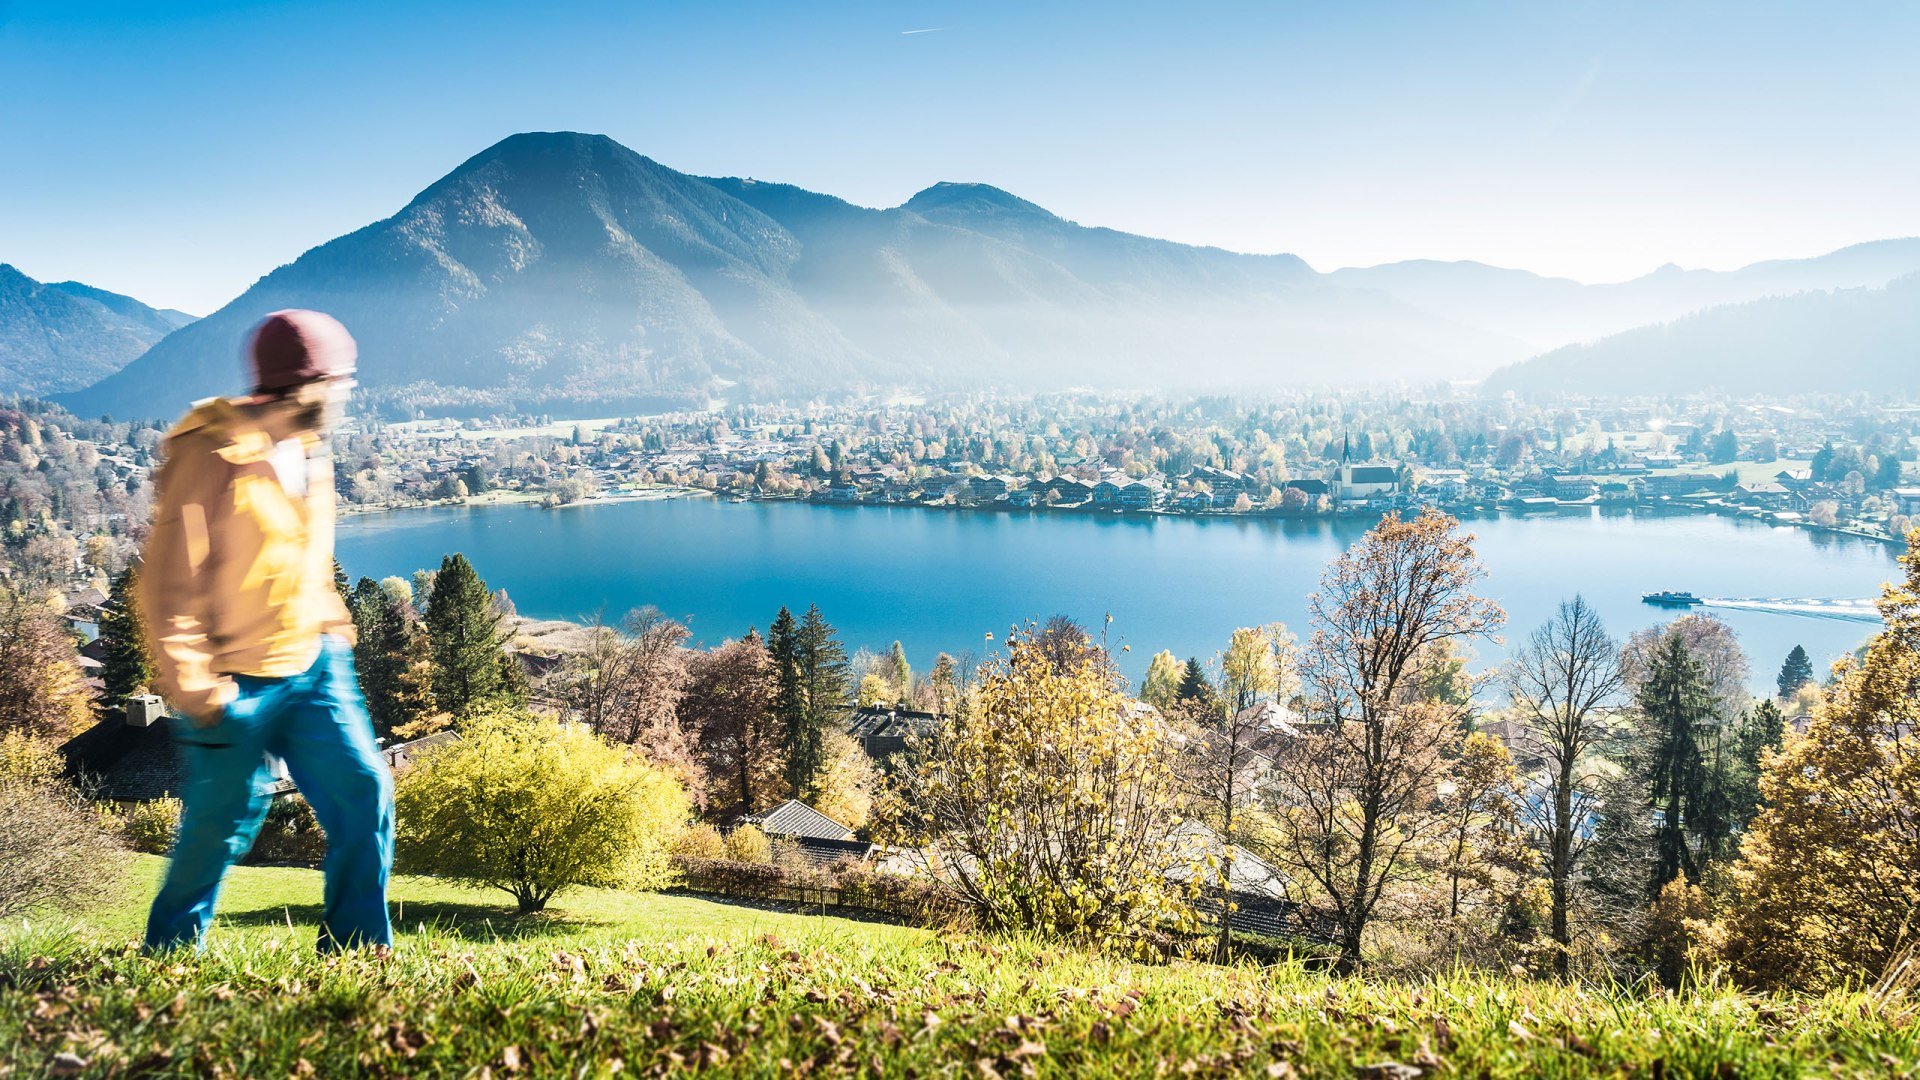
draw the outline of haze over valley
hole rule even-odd
[[[1295,256],[1241,254],[1080,225],[987,183],[937,182],[895,208],[874,209],[771,180],[691,177],[598,135],[552,132],[512,135],[461,164],[393,215],[306,252],[200,322],[73,285],[38,287],[19,274],[0,282],[6,332],[0,340],[0,392],[52,393],[81,415],[168,416],[192,399],[235,389],[235,342],[268,310],[306,306],[338,314],[362,344],[362,384],[396,415],[526,412],[574,415],[904,389],[1224,389],[1323,384],[1492,380],[1490,388],[1624,394],[1689,386],[1688,356],[1719,366],[1730,350],[1757,348],[1777,361],[1752,365],[1747,390],[1802,391],[1812,363],[1829,389],[1882,389],[1918,345],[1911,291],[1887,283],[1920,269],[1920,239],[1893,239],[1726,272],[1663,269],[1623,283],[1594,285],[1469,262],[1412,261],[1322,273]],[[1851,346],[1828,358],[1809,355],[1842,339]]]

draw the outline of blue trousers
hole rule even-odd
[[[318,943],[322,951],[392,943],[386,895],[391,868],[394,825],[392,780],[375,740],[353,666],[351,646],[328,635],[312,668],[288,678],[235,677],[240,693],[213,726],[176,728],[176,741],[186,766],[181,823],[166,878],[151,908],[145,940],[151,951],[200,943],[212,920],[224,873],[251,848],[269,808],[273,783],[265,755],[283,758],[292,779],[311,806],[326,836],[324,908]]]

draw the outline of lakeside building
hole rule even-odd
[[[1393,465],[1382,463],[1361,463],[1343,462],[1333,470],[1329,483],[1335,501],[1342,505],[1360,504],[1393,498],[1401,493],[1399,470]]]

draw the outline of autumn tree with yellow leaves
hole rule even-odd
[[[1181,819],[1175,733],[1170,722],[1130,700],[1108,659],[1096,644],[1061,650],[1035,626],[1008,636],[1007,655],[985,665],[967,704],[920,748],[920,761],[891,801],[887,835],[925,854],[929,871],[949,877],[989,929],[1035,932],[1122,951],[1139,951],[1169,930],[1189,929],[1194,919],[1184,891],[1166,872],[1180,856],[1174,829]]]
[[[1805,733],[1789,736],[1781,751],[1767,756],[1761,783],[1763,807],[1746,832],[1732,876],[1737,895],[1723,923],[1725,955],[1735,972],[1751,984],[1816,989],[1875,979],[1920,938],[1920,529],[1909,534],[1904,581],[1887,585],[1877,605],[1886,625],[1857,660],[1843,661]]]
[[[1470,706],[1456,692],[1430,693],[1450,680],[1435,677],[1453,668],[1457,646],[1494,635],[1505,619],[1499,605],[1473,592],[1484,574],[1471,540],[1450,516],[1430,508],[1409,521],[1390,514],[1329,567],[1309,604],[1314,629],[1303,658],[1306,707],[1315,732],[1290,740],[1275,758],[1273,781],[1284,838],[1275,853],[1297,883],[1308,906],[1338,927],[1340,954],[1335,968],[1343,974],[1358,969],[1365,934],[1395,888],[1422,873],[1414,856],[1437,835],[1436,784],[1460,739],[1460,726]]]

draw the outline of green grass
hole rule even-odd
[[[129,946],[157,860],[147,860],[131,896],[68,927],[0,928],[0,1073],[40,1074],[64,1051],[85,1060],[87,1074],[276,1076],[656,1074],[697,1068],[728,1075],[864,1074],[893,1076],[1140,1075],[1416,1075],[1383,1063],[1440,1076],[1909,1076],[1920,1051],[1915,1004],[1872,1003],[1857,994],[1810,998],[1755,997],[1718,989],[1673,996],[1459,975],[1414,984],[1333,979],[1297,966],[1139,965],[1059,947],[759,910],[676,896],[580,892],[551,915],[516,920],[489,895],[433,882],[401,881],[394,892],[404,928],[394,958],[313,956],[316,873],[251,867],[235,872],[211,946],[199,957],[143,958]]]
[[[1742,461],[1731,463],[1689,465],[1671,469],[1652,470],[1651,475],[1667,475],[1679,473],[1710,473],[1716,476],[1723,476],[1730,471],[1737,473],[1739,482],[1743,484],[1771,483],[1779,472],[1806,469],[1811,463],[1804,459],[1779,459],[1771,462]]]

